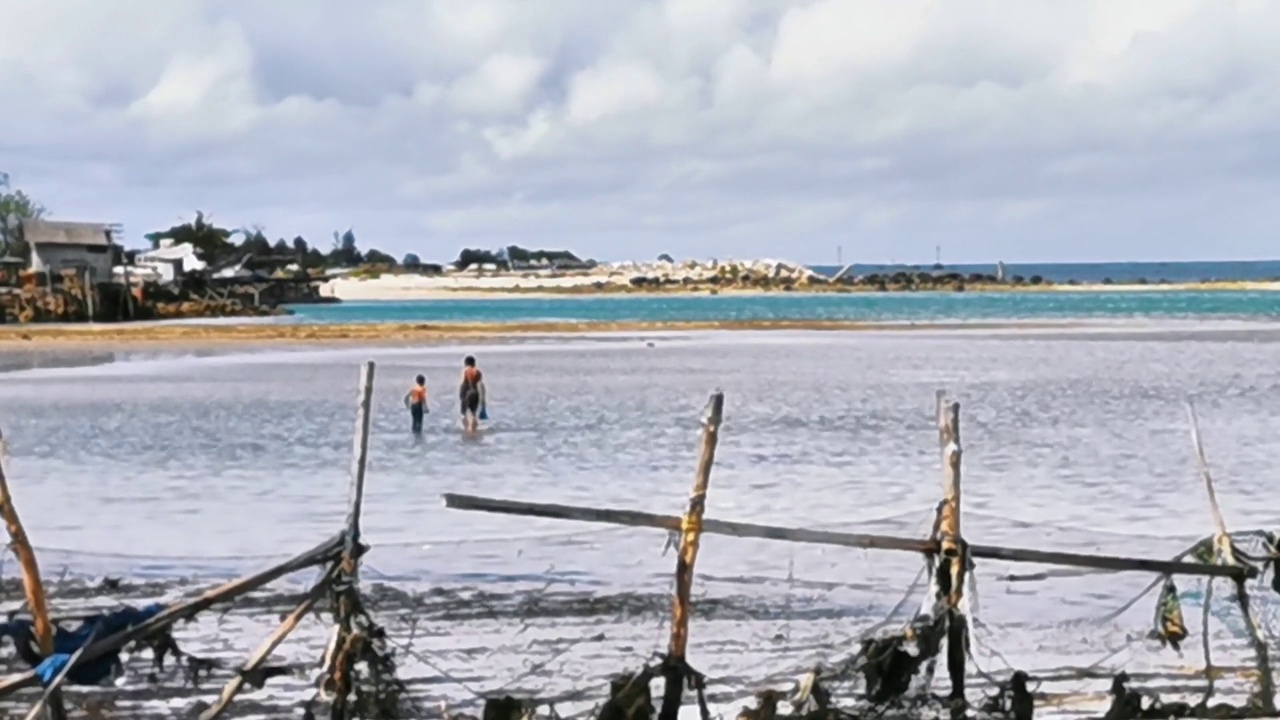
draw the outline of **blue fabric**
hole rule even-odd
[[[15,620],[0,624],[0,634],[11,637],[24,660],[32,664],[41,683],[46,686],[56,678],[70,661],[72,655],[92,640],[101,640],[151,619],[167,607],[162,604],[156,603],[140,608],[128,607],[86,618],[74,629],[56,628],[54,639],[54,654],[42,659],[31,651],[23,652],[24,648],[32,644],[33,636],[32,621],[25,619]],[[79,662],[66,678],[68,683],[78,685],[99,685],[110,676],[119,651],[103,655],[90,661]]]

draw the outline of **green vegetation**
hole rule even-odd
[[[24,220],[34,220],[46,217],[49,213],[47,209],[20,189],[11,188],[9,173],[0,171],[0,254],[26,259],[29,255],[28,248],[20,236],[20,223]]]

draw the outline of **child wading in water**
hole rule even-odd
[[[425,376],[420,374],[416,378],[416,384],[409,390],[404,399],[405,405],[410,411],[412,423],[412,433],[417,434],[422,433],[424,416],[429,411],[427,407],[427,392]]]
[[[472,356],[467,356],[464,360],[464,365],[459,392],[460,400],[460,409],[463,420],[464,430],[469,433],[474,433],[478,428],[478,420],[484,413],[484,392],[483,375],[476,365],[476,359]]]

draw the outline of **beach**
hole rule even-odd
[[[663,645],[673,560],[662,532],[465,513],[441,508],[442,492],[679,513],[686,501],[697,456],[698,423],[711,389],[725,391],[725,421],[706,507],[712,518],[924,537],[940,492],[933,392],[944,386],[962,403],[965,432],[965,534],[975,542],[1168,558],[1211,530],[1187,436],[1182,399],[1196,398],[1223,508],[1234,530],[1276,526],[1266,487],[1280,430],[1271,408],[1280,401],[1275,332],[1246,322],[1220,339],[1190,323],[1153,322],[1144,328],[1055,327],[1038,330],[663,332],[640,336],[543,336],[475,346],[467,336],[394,346],[367,342],[209,348],[176,344],[164,353],[122,353],[97,364],[69,362],[0,373],[0,421],[10,453],[9,476],[28,529],[52,577],[128,577],[138,598],[180,598],[200,584],[256,568],[318,542],[343,522],[358,362],[377,361],[365,525],[370,551],[362,574],[396,643],[415,648],[401,656],[402,675],[425,700],[478,711],[477,695],[497,691],[572,698],[557,705],[565,714],[590,709],[612,674],[632,668]],[[766,677],[784,688],[814,663],[839,660],[886,615],[902,621],[915,605],[892,612],[921,565],[914,555],[707,537],[698,565],[690,657],[709,678],[714,711],[734,712]],[[977,566],[975,663],[986,671],[1006,676],[1005,662],[1048,678],[1042,689],[1062,702],[1043,714],[1069,717],[1100,706],[1108,671],[1149,672],[1193,688],[1194,650],[1184,658],[1145,639],[1155,597],[1106,620],[1150,580],[1146,574],[1089,575],[1013,583],[1001,577],[1024,567],[983,561]],[[178,628],[181,644],[235,663],[269,631],[274,619],[240,611]],[[477,354],[490,388],[490,422],[478,441],[458,434],[453,382],[466,352]],[[1238,623],[1224,602],[1212,627],[1216,665],[1232,667],[1248,662]],[[416,372],[427,375],[432,410],[422,439],[410,437],[401,397]],[[281,650],[289,661],[313,661],[326,639],[324,624],[307,622]],[[308,694],[305,681],[284,681],[245,696],[254,703],[295,703]],[[1198,633],[1201,581],[1180,581],[1188,626]],[[283,609],[309,576],[296,578],[252,607]],[[1269,623],[1280,610],[1273,595],[1258,590],[1254,601]],[[1218,683],[1223,698],[1238,698],[1244,685],[1231,670]],[[1054,669],[1098,664],[1097,676],[1078,677]],[[202,693],[182,692],[182,703],[217,693],[217,681]]]
[[[420,702],[473,713],[494,692],[555,699],[561,713],[590,713],[615,673],[632,670],[665,645],[673,561],[661,531],[464,512],[441,507],[443,493],[666,513],[682,512],[696,458],[699,423],[710,391],[724,391],[726,412],[706,507],[713,519],[924,538],[940,491],[933,391],[944,386],[963,404],[965,537],[982,544],[1167,559],[1199,539],[1197,489],[1181,401],[1196,398],[1232,529],[1274,527],[1262,484],[1275,447],[1277,309],[1271,287],[1245,282],[1233,289],[1074,287],[1069,291],[886,292],[554,293],[437,290],[443,295],[294,306],[290,316],[258,319],[0,326],[0,425],[9,451],[8,476],[60,612],[102,607],[96,585],[116,577],[109,599],[137,604],[190,597],[193,588],[259,569],[316,543],[344,521],[357,365],[376,361],[365,521],[364,588],[399,657],[397,674]],[[842,662],[868,633],[905,622],[921,589],[915,555],[709,536],[699,559],[690,648],[714,712],[736,712],[762,684],[786,689],[814,665]],[[1035,576],[1043,567],[982,561],[973,590],[975,693],[988,693],[1015,667],[1042,677],[1042,715],[1078,718],[1104,707],[1107,675],[1121,668],[1182,690],[1198,688],[1195,664],[1144,639],[1154,595],[1117,614],[1148,582],[1146,574]],[[174,633],[181,647],[229,666],[239,663],[313,578],[300,572],[253,594],[224,615],[202,618]],[[245,693],[233,717],[263,718],[295,713],[311,694],[308,671],[328,640],[326,624],[308,621],[276,653],[298,673]],[[1249,654],[1239,624],[1224,601],[1210,613],[1219,698],[1238,701],[1248,688]],[[74,690],[72,705],[111,694],[142,709],[130,717],[168,717],[173,705],[192,715],[219,687],[192,692],[175,678],[156,691],[134,681],[120,691]],[[489,421],[474,440],[457,432],[456,382],[461,357],[476,355],[489,387]],[[417,373],[426,376],[430,411],[423,436],[410,436],[401,397]],[[1204,582],[1179,580],[1189,623],[1198,627]],[[1280,605],[1261,587],[1252,596],[1266,623],[1280,620]],[[139,675],[150,658],[145,652],[125,661]]]
[[[654,294],[659,295],[703,294],[760,294],[784,292],[833,293],[868,293],[884,291],[873,283],[843,284],[828,282],[826,277],[797,265],[770,261],[757,261],[736,266],[722,274],[727,278],[749,277],[748,282],[709,284],[706,279],[717,276],[711,267],[697,266],[692,269],[675,266],[629,265],[622,268],[608,267],[596,271],[452,272],[441,276],[390,272],[376,277],[360,276],[337,277],[321,286],[321,295],[345,301],[396,301],[446,299],[452,298],[551,297],[570,295]],[[1195,282],[1102,283],[1098,282],[1000,283],[989,281],[963,283],[965,292],[1187,292],[1236,291],[1269,292],[1280,291],[1280,281],[1230,280]],[[633,284],[631,278],[666,279],[664,284]],[[761,285],[769,277],[769,286]]]
[[[792,320],[788,321],[620,322],[573,322],[442,324],[364,323],[360,324],[252,324],[242,323],[188,324],[74,325],[54,326],[0,327],[0,350],[98,349],[152,347],[180,349],[195,348],[247,349],[255,347],[306,345],[341,345],[358,347],[370,344],[397,346],[447,343],[460,341],[488,343],[514,342],[526,337],[598,335],[639,335],[720,331],[837,331],[852,332],[878,330],[954,330],[1045,329],[1074,326],[1060,323],[865,323],[846,321]]]

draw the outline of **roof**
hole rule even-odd
[[[104,246],[110,245],[110,229],[106,224],[95,223],[32,220],[23,220],[22,224],[23,238],[30,246],[43,245]]]

